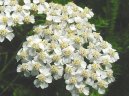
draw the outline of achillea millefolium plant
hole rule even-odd
[[[26,78],[27,77],[31,76],[35,77],[34,84],[37,88],[41,88],[44,89],[48,87],[50,83],[51,83],[55,80],[58,80],[64,77],[66,85],[66,89],[74,96],[79,96],[79,94],[83,94],[87,96],[89,95],[91,89],[99,90],[98,91],[99,94],[104,94],[106,89],[110,83],[112,83],[115,79],[113,76],[112,63],[116,62],[119,58],[118,54],[115,49],[113,49],[111,44],[106,41],[104,41],[100,34],[96,32],[95,24],[90,24],[89,19],[93,17],[94,13],[88,7],[82,8],[71,2],[65,5],[58,4],[52,3],[54,2],[49,3],[44,0],[24,0],[22,3],[17,0],[0,0],[0,12],[1,10],[0,19],[0,42],[4,42],[5,38],[11,41],[14,37],[13,28],[19,25],[29,24],[31,23],[33,24],[32,35],[28,36],[23,44],[22,48],[18,52],[16,58],[20,63],[17,68],[17,72],[22,72]],[[40,14],[46,14],[46,20],[44,24],[36,24],[35,17]]]

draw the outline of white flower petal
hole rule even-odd
[[[105,93],[105,89],[99,88],[98,91],[99,94],[104,94]]]
[[[85,88],[84,88],[83,92],[85,95],[89,95],[89,88],[87,87]]]
[[[40,86],[43,90],[44,89],[48,87],[48,84],[44,82],[45,83],[41,83]]]
[[[0,36],[0,42],[3,42],[5,38],[6,37]]]
[[[46,78],[45,81],[48,83],[52,83],[52,76],[50,76]]]
[[[31,3],[31,1],[29,0],[24,0],[24,3],[27,4]]]
[[[40,82],[38,80],[34,80],[34,82],[33,82],[36,87],[39,88],[40,86]]]
[[[72,90],[74,87],[74,85],[66,85],[66,89],[68,90]]]
[[[10,41],[14,38],[14,34],[12,33],[8,33],[6,36],[6,38]]]

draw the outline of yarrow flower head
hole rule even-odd
[[[21,64],[17,66],[17,72],[23,72],[26,77],[31,76],[35,76],[34,85],[38,88],[43,88],[41,89],[47,88],[52,81],[64,78],[66,85],[66,89],[71,92],[72,96],[79,96],[80,93],[88,96],[89,94],[90,88],[97,89],[100,94],[104,94],[106,89],[110,83],[114,81],[113,73],[111,64],[117,61],[119,58],[118,54],[115,49],[112,48],[111,44],[103,40],[99,33],[96,33],[95,25],[88,22],[88,21],[94,14],[89,8],[85,7],[84,9],[78,6],[71,2],[63,6],[59,4],[51,3],[47,3],[43,0],[33,0],[33,3],[29,0],[24,0],[25,3],[24,10],[29,10],[33,7],[34,11],[38,10],[38,14],[44,12],[46,15],[46,24],[42,25],[35,26],[33,30],[34,35],[27,37],[26,42],[24,42],[22,47],[19,51],[17,55],[17,61],[21,60]],[[23,16],[30,16],[27,18],[23,18],[23,22],[29,23],[28,22],[34,23],[34,21],[30,15],[31,14],[26,14]],[[41,12],[40,8],[44,8]]]

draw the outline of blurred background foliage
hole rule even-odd
[[[116,79],[116,81],[109,86],[105,95],[102,96],[129,96],[129,0],[73,0],[78,6],[84,7],[86,6],[93,10],[94,14],[95,14],[94,18],[91,19],[90,22],[96,25],[97,31],[98,32],[102,35],[104,39],[112,44],[114,48],[118,51],[120,56],[120,60],[114,64],[113,65],[114,75]],[[22,44],[25,40],[26,36],[34,34],[31,31],[33,25],[29,25],[17,26],[17,28],[14,28],[16,36],[13,40],[12,42],[7,41],[7,40],[2,43],[0,43],[0,96],[70,96],[70,95],[65,89],[65,83],[61,80],[55,81],[52,85],[51,83],[50,87],[44,90],[38,89],[34,87],[33,83],[32,83],[34,79],[32,78],[26,78],[22,75],[24,74],[19,74],[16,72],[16,68],[18,64],[15,59],[18,50],[21,48]],[[45,15],[40,15],[36,16],[36,24],[43,24],[45,21]],[[53,2],[63,4],[63,5],[72,0],[52,0],[48,0],[48,2]],[[90,95],[91,96],[101,96],[96,91],[92,90],[90,91],[92,91]],[[80,96],[84,96],[81,93]]]

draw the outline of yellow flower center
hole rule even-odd
[[[71,63],[74,64],[76,66],[77,66],[81,65],[81,61],[78,59],[73,59],[75,60]]]
[[[107,60],[106,58],[102,60],[102,63],[105,65],[110,64],[108,58]]]
[[[53,35],[52,38],[52,40],[58,40],[59,38],[59,36],[55,35]]]
[[[56,48],[56,45],[53,41],[51,44],[50,42],[50,47],[52,50]]]
[[[67,57],[71,55],[72,53],[70,49],[68,49],[64,51],[64,56],[66,56]]]
[[[86,49],[82,48],[80,48],[79,51],[81,55],[85,57],[86,56],[88,55],[88,51]]]
[[[27,52],[26,51],[22,51],[20,54],[21,57],[25,59],[27,56]]]
[[[68,43],[64,42],[63,42],[61,43],[60,44],[61,48],[63,48],[63,49],[67,47],[68,47]]]
[[[78,90],[79,93],[83,93],[84,87],[81,86]]]
[[[67,20],[68,19],[68,15],[63,15],[62,18],[62,20]]]
[[[39,70],[39,69],[42,65],[40,63],[36,63],[33,65],[34,69]]]
[[[9,19],[5,16],[2,17],[2,22],[5,24],[7,24],[8,20]]]
[[[55,62],[57,62],[62,58],[58,55],[54,55],[52,58],[52,60]]]
[[[19,19],[20,18],[16,17],[14,18],[13,19],[14,23],[17,24],[19,20]]]
[[[24,18],[24,22],[28,24],[30,21],[30,16],[25,16]]]
[[[82,25],[81,24],[77,24],[76,26],[78,29],[82,29]]]
[[[46,54],[44,52],[40,52],[39,54],[39,58],[42,60],[46,58]]]
[[[101,46],[104,50],[105,49],[108,47],[107,43],[103,41],[101,44]]]
[[[81,38],[76,36],[74,40],[75,42],[76,43],[80,44],[81,42]]]
[[[115,53],[113,50],[109,50],[109,55],[113,57],[114,57]]]
[[[96,70],[100,68],[100,65],[95,63],[93,64],[92,65],[93,69]]]
[[[37,33],[38,33],[42,32],[42,28],[36,27],[36,29],[35,27],[33,31]]]
[[[3,29],[1,30],[0,31],[0,35],[2,36],[6,36],[7,34],[7,30]]]
[[[97,76],[96,73],[92,73],[91,76],[93,80],[97,80]]]
[[[47,78],[42,74],[41,74],[37,76],[38,80],[42,82]]]
[[[108,77],[112,77],[113,75],[113,71],[107,71],[107,73]]]
[[[65,70],[66,73],[69,74],[72,72],[72,68],[70,67],[66,67]]]
[[[11,0],[10,3],[10,5],[15,5],[17,2],[17,0]]]
[[[28,69],[28,65],[26,64],[22,64],[21,67],[21,71],[27,71]]]
[[[36,4],[32,4],[31,8],[33,11],[37,11],[38,6]]]
[[[95,59],[99,57],[100,55],[101,54],[97,51],[95,51],[94,50],[93,55]]]
[[[77,78],[75,77],[71,77],[70,82],[72,84],[78,83],[77,82]]]
[[[58,73],[58,67],[54,65],[52,65],[51,68],[52,73]]]
[[[17,11],[20,12],[21,12],[23,8],[21,7],[23,6],[17,5]]]
[[[44,34],[47,35],[51,35],[52,33],[53,32],[49,29],[45,29]]]
[[[105,87],[106,82],[102,80],[98,82],[98,86],[102,88],[106,88]]]
[[[81,74],[82,74],[82,76],[86,78],[89,77],[90,72],[89,74],[86,70],[83,70]]]

